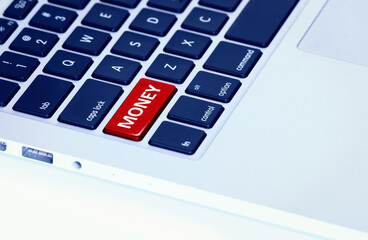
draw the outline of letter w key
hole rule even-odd
[[[87,43],[91,43],[94,38],[94,37],[84,34],[81,38],[80,41],[83,42]]]
[[[77,27],[68,38],[63,45],[64,48],[79,52],[88,54],[96,56],[99,55],[111,39],[111,36],[107,33],[102,32],[82,27]]]
[[[177,91],[175,86],[147,79],[141,79],[120,107],[106,126],[104,130],[105,133],[125,138],[136,141],[141,141],[158,117]]]

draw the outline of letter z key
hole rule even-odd
[[[104,129],[105,133],[125,138],[136,141],[142,140],[145,135],[163,110],[174,95],[177,90],[175,86],[147,79],[141,79],[123,103]]]

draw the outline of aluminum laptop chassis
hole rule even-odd
[[[195,155],[189,157],[150,146],[147,142],[185,88],[181,88],[144,139],[139,143],[103,134],[102,130],[135,84],[123,87],[125,92],[96,131],[85,130],[59,123],[56,118],[72,97],[81,83],[73,82],[76,88],[51,119],[46,120],[15,112],[11,108],[26,88],[21,89],[6,108],[0,109],[0,142],[6,142],[7,149],[4,153],[19,157],[26,161],[33,161],[22,156],[22,147],[28,147],[51,153],[53,157],[53,164],[49,167],[57,167],[195,203],[316,235],[334,239],[368,239],[368,189],[364,186],[368,181],[367,146],[368,126],[368,115],[364,104],[367,100],[368,68],[304,52],[296,47],[324,5],[326,0],[301,0],[268,49],[261,50],[265,53],[248,78],[242,81],[243,85],[232,101],[240,104],[225,106],[227,112],[233,113],[219,119]],[[32,77],[40,74],[44,65],[75,27],[81,23],[78,19],[66,33],[59,36],[60,40]],[[1,49],[5,49],[42,4],[38,4],[25,21],[19,21],[18,29]],[[166,43],[169,37],[161,43],[149,62],[142,63],[143,69],[137,79],[144,77],[144,72]],[[198,70],[221,38],[213,38],[214,42],[201,61],[195,62]],[[194,0],[183,14],[178,15],[178,25],[196,4]],[[97,57],[94,64],[85,76],[90,76],[102,57]],[[4,11],[11,1],[7,0],[1,2],[0,11]],[[127,29],[133,18],[129,18],[117,35]],[[91,2],[79,15],[85,14],[93,6]],[[247,1],[243,1],[236,12],[240,12]],[[143,2],[131,14],[147,5]],[[222,30],[222,37],[231,24]]]

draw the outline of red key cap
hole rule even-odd
[[[142,140],[145,135],[158,117],[177,91],[176,87],[172,85],[143,78],[137,84],[120,107],[106,126],[104,130],[105,133],[125,138],[136,141]]]

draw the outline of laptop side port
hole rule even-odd
[[[0,140],[0,151],[6,151],[7,147],[7,146],[6,142],[1,142]]]
[[[22,156],[28,158],[40,161],[51,164],[53,163],[53,154],[39,150],[27,147],[22,147]]]

